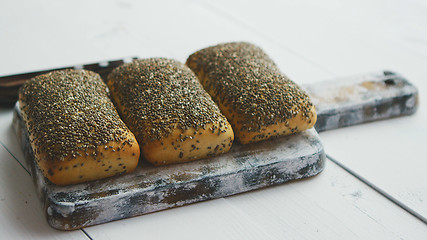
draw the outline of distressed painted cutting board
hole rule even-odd
[[[51,184],[42,174],[34,160],[27,133],[20,115],[19,107],[15,106],[13,125],[23,150],[47,219],[52,227],[63,230],[70,230],[130,217],[211,199],[223,197],[303,178],[314,176],[323,170],[325,161],[325,153],[317,132],[372,121],[411,114],[416,111],[418,104],[418,93],[416,88],[399,75],[386,71],[372,74],[339,79],[304,86],[315,102],[318,114],[318,121],[314,129],[293,135],[249,145],[234,144],[229,153],[209,159],[161,167],[154,167],[142,161],[134,173],[102,180],[62,187]]]

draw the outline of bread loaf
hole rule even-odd
[[[222,114],[211,98],[201,86],[193,72],[186,66],[178,61],[162,58],[152,58],[150,59],[134,60],[115,69],[108,77],[107,83],[110,89],[112,98],[128,127],[134,132],[141,147],[141,151],[144,158],[155,165],[161,165],[185,162],[217,155],[228,151],[234,139],[233,131],[227,120]]]
[[[29,136],[30,143],[33,150],[36,162],[43,173],[54,184],[63,185],[79,183],[108,177],[133,171],[136,167],[138,162],[140,149],[135,137],[120,118],[113,104],[108,96],[107,87],[103,82],[98,74],[83,70],[65,70],[53,72],[38,76],[29,81],[19,90],[19,102],[21,111]]]
[[[233,127],[237,139],[244,144],[255,142],[277,136],[291,134],[311,128],[315,123],[317,118],[314,106],[305,92],[283,74],[272,60],[262,50],[253,44],[242,42],[228,43],[206,48],[196,52],[189,57],[186,64],[195,72],[204,87],[216,102]]]

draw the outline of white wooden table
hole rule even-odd
[[[177,59],[184,62],[189,54],[204,47],[230,41],[249,41],[261,46],[293,80],[301,84],[379,70],[393,70],[403,75],[419,88],[421,106],[415,115],[324,132],[320,135],[329,158],[323,173],[312,178],[225,198],[200,203],[69,232],[52,229],[45,220],[29,173],[23,166],[23,156],[11,127],[12,109],[0,109],[0,239],[427,239],[427,109],[423,106],[427,101],[427,2],[422,0],[300,1],[235,1],[229,0],[207,1],[135,1],[125,0],[103,1],[22,1],[0,1],[0,75],[4,75],[133,56],[143,57],[162,56]]]

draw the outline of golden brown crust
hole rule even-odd
[[[314,125],[317,117],[314,106],[305,92],[280,72],[278,68],[270,58],[259,48],[249,43],[240,42],[223,44],[203,49],[191,55],[187,61],[187,65],[195,72],[203,86],[212,97],[231,124],[238,140],[244,144],[268,139],[274,136],[286,135],[306,130]]]
[[[131,63],[125,64],[113,71],[108,77],[107,83],[116,106],[124,120],[135,134],[141,146],[142,154],[144,158],[155,165],[163,165],[190,161],[217,155],[228,151],[234,139],[234,134],[231,126],[207,93],[203,89],[196,77],[185,65],[175,60],[159,58],[135,60]]]
[[[74,184],[108,177],[133,171],[137,167],[139,156],[139,146],[134,136],[121,120],[108,97],[105,85],[97,74],[86,71],[65,70],[54,72],[39,76],[25,84],[20,93],[19,99],[21,111],[29,136],[30,143],[33,150],[36,162],[43,173],[52,183],[59,185]]]
[[[236,137],[240,143],[245,144],[256,142],[268,139],[274,137],[289,135],[295,133],[308,129],[314,126],[315,121],[316,123],[317,117],[314,105],[313,105],[310,110],[312,113],[311,121],[306,121],[304,116],[302,116],[302,112],[298,112],[296,116],[288,120],[289,121],[280,122],[266,126],[262,126],[256,131],[235,131]],[[236,113],[230,106],[219,103],[219,106],[226,116],[230,116],[230,124],[235,127],[232,129],[244,129],[243,126],[245,122],[245,118]],[[298,131],[294,130],[298,128]]]
[[[167,137],[161,140],[153,141],[142,146],[142,151],[145,158],[155,165],[162,165],[186,162],[190,161],[218,155],[229,151],[234,138],[230,125],[228,131],[218,134],[218,132],[212,132],[212,126],[220,127],[216,124],[208,124],[206,129],[202,129],[196,130],[192,128],[185,131],[175,131]],[[183,141],[175,141],[178,139],[186,139]],[[186,138],[181,136],[188,136]]]

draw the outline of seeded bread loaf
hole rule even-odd
[[[186,64],[195,72],[204,87],[216,102],[233,127],[237,139],[244,144],[267,139],[271,137],[290,134],[305,130],[314,126],[317,117],[314,106],[306,93],[284,75],[275,64],[262,50],[253,44],[242,42],[228,43],[206,48],[192,54],[188,59]]]
[[[108,77],[107,83],[110,89],[113,101],[129,128],[134,132],[141,147],[141,152],[145,159],[155,165],[161,165],[185,162],[217,155],[228,151],[234,139],[233,131],[227,120],[222,114],[211,98],[201,86],[193,72],[187,66],[177,61],[163,58],[140,59],[123,65],[115,69]]]
[[[133,171],[138,163],[140,151],[139,146],[133,134],[120,118],[113,104],[108,96],[107,87],[98,74],[83,70],[65,70],[53,72],[38,76],[29,81],[20,89],[19,98],[20,109],[29,135],[29,140],[35,156],[35,160],[45,176],[54,184],[63,185],[79,183],[108,177]]]

